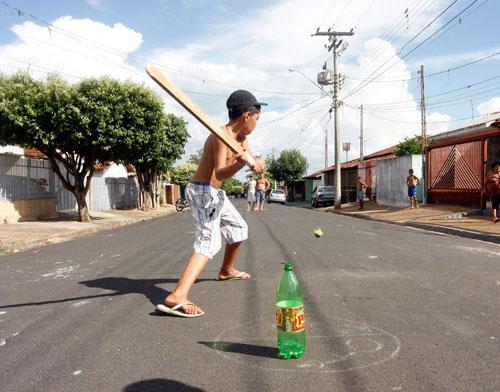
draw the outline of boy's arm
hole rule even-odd
[[[245,156],[242,154],[236,156],[236,160],[232,164],[227,165],[227,153],[228,147],[224,143],[214,136],[212,136],[213,146],[214,170],[215,177],[216,177],[218,181],[224,181],[230,178],[236,174],[240,170],[245,166],[246,162]]]
[[[248,143],[248,139],[244,138],[246,139],[242,142],[242,146],[246,153],[247,154],[249,155],[254,159],[255,163],[251,166],[251,170],[257,173],[261,173],[264,171],[265,167],[265,161],[261,158],[256,156],[250,151]]]

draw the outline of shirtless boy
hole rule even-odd
[[[408,196],[410,199],[410,207],[411,209],[416,208],[418,208],[417,197],[417,188],[416,188],[419,183],[419,179],[412,173],[414,173],[412,169],[409,170],[409,175],[407,178]]]
[[[257,188],[256,195],[256,210],[258,211],[262,211],[263,209],[266,191],[268,190],[270,185],[269,181],[265,178],[264,173],[261,173],[260,176],[257,181],[256,188]]]
[[[157,305],[157,309],[163,312],[183,317],[196,317],[204,314],[203,310],[188,300],[188,294],[193,285],[208,263],[221,249],[221,234],[226,241],[223,263],[218,276],[218,280],[251,279],[250,274],[234,269],[242,240],[247,240],[248,228],[246,223],[221,189],[222,182],[230,178],[245,166],[249,155],[253,157],[256,163],[250,168],[257,173],[263,172],[265,164],[264,160],[253,156],[249,149],[247,137],[254,129],[260,116],[261,103],[248,91],[239,90],[232,93],[226,103],[228,110],[229,122],[222,128],[243,147],[244,153],[236,155],[214,135],[210,135],[205,142],[199,166],[186,188],[186,197],[190,205],[195,224],[195,235],[194,252],[189,259],[174,290],[165,299],[163,304]]]

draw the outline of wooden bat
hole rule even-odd
[[[245,153],[242,148],[241,145],[228,134],[219,126],[201,109],[186,95],[177,87],[164,76],[162,72],[152,65],[147,65],[146,70],[147,74],[194,117],[229,148],[236,154],[243,154]],[[247,164],[250,168],[255,164],[255,160],[250,154],[246,153]]]

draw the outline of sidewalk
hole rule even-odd
[[[107,230],[142,221],[156,218],[177,212],[172,204],[167,206],[145,211],[135,209],[129,210],[112,210],[104,212],[91,212],[91,223],[82,223],[78,222],[77,212],[62,214],[57,218],[32,222],[24,222],[5,224],[0,225],[0,254],[15,252],[33,247],[52,243],[56,243],[91,234],[103,230]]]
[[[337,211],[332,207],[325,208],[324,211],[346,215],[360,218],[380,221],[428,230],[491,242],[500,243],[500,222],[496,224],[492,223],[489,216],[477,215],[477,210],[470,209],[465,207],[441,205],[429,205],[421,206],[417,209],[403,208],[399,208],[379,205],[375,202],[369,201],[365,203],[365,210],[358,210],[358,204],[351,203],[347,204],[343,204],[341,209]]]

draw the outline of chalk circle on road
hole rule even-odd
[[[351,320],[340,318],[334,318],[320,321],[312,320],[306,326],[306,341],[307,346],[303,358],[296,360],[279,360],[276,342],[276,328],[273,322],[263,317],[247,323],[238,325],[222,331],[215,341],[201,343],[213,349],[217,354],[230,361],[239,363],[246,366],[273,371],[296,371],[323,373],[331,373],[352,371],[377,365],[395,358],[398,354],[401,346],[400,341],[396,336],[382,329]]]

